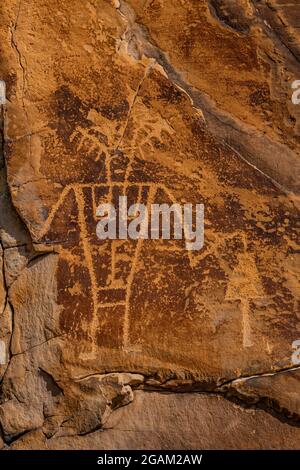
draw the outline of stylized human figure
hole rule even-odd
[[[99,240],[96,235],[96,227],[98,220],[96,214],[98,205],[111,202],[117,210],[119,196],[127,196],[129,206],[134,203],[149,206],[156,201],[175,203],[175,198],[165,185],[146,178],[144,172],[136,171],[134,151],[126,155],[118,150],[111,155],[107,155],[101,132],[96,127],[87,129],[79,127],[71,136],[70,141],[76,143],[76,151],[89,147],[89,152],[97,153],[101,170],[97,181],[89,183],[71,183],[64,188],[56,204],[51,210],[39,235],[40,240],[49,243],[59,238],[59,233],[65,233],[65,227],[60,224],[67,224],[69,240],[62,243],[61,256],[74,268],[64,268],[66,277],[74,278],[70,285],[61,296],[63,298],[70,295],[65,307],[70,311],[65,314],[66,324],[71,329],[79,326],[80,321],[92,342],[96,341],[100,346],[112,341],[112,337],[116,337],[119,345],[121,335],[123,347],[127,347],[129,343],[129,314],[131,290],[144,239],[132,240]],[[79,309],[80,295],[85,297],[85,301],[89,303],[93,314],[82,314]],[[70,296],[78,297],[78,301],[74,303],[74,312],[70,310]],[[74,255],[76,245],[82,254],[71,257],[72,251]],[[88,284],[84,289],[81,283]],[[79,318],[75,319],[75,310]],[[123,318],[122,327],[119,318]],[[189,251],[185,256],[192,256]]]
[[[251,328],[250,305],[250,300],[264,297],[264,292],[255,263],[253,259],[246,249],[245,242],[244,243],[244,251],[238,255],[238,262],[230,278],[225,297],[225,300],[232,301],[239,300],[241,308],[242,316],[243,340],[243,348],[251,347],[253,343]]]

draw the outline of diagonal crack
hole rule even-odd
[[[119,0],[116,9],[121,16],[126,25],[126,29],[120,41],[127,42],[127,53],[138,61],[143,55],[152,59],[161,66],[170,81],[188,96],[193,107],[203,114],[209,130],[219,142],[229,148],[240,158],[243,152],[242,160],[260,172],[282,191],[286,193],[299,191],[299,182],[295,176],[295,167],[299,168],[299,162],[297,156],[290,148],[276,140],[272,140],[266,135],[220,108],[216,104],[212,98],[189,83],[183,76],[184,72],[176,70],[170,61],[167,53],[159,48],[151,36],[147,27],[137,21],[135,11],[123,0]],[[283,152],[290,161],[290,165],[285,167],[285,172],[278,171],[278,166],[282,158]],[[262,146],[265,154],[261,155]]]
[[[25,112],[24,100],[24,98],[26,87],[26,81],[27,83],[26,74],[26,67],[23,63],[23,59],[24,60],[17,44],[16,35],[21,10],[22,0],[20,0],[16,18],[13,25],[9,28],[10,32],[10,38],[12,47],[15,51],[18,61],[19,67],[21,68],[22,74],[22,96],[23,108]]]
[[[273,371],[262,372],[254,375],[247,375],[239,377],[225,381],[220,384],[219,383],[219,387],[224,387],[229,386],[235,383],[235,382],[239,382],[245,380],[249,380],[254,378],[275,376],[279,374],[286,373],[297,370],[300,370],[300,366],[288,366],[288,367]]]
[[[114,151],[114,154],[116,154],[121,146],[125,136],[132,113],[134,107],[139,94],[141,88],[151,69],[153,65],[151,62],[146,68],[143,76],[138,85],[133,97],[132,102],[129,108],[128,114],[126,120],[121,137],[120,138]]]
[[[11,45],[13,50],[14,50],[17,58],[18,64],[22,74],[22,83],[21,98],[22,106],[24,114],[26,120],[27,130],[27,134],[29,138],[29,151],[31,157],[32,151],[32,142],[31,135],[32,137],[32,132],[30,124],[28,112],[25,105],[25,97],[27,85],[27,78],[26,61],[21,52],[17,42],[16,36],[20,15],[21,14],[22,0],[20,0],[17,13],[16,18],[12,26],[9,27]]]

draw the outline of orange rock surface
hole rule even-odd
[[[7,358],[0,367],[1,380],[0,417],[3,447],[24,448],[298,448],[299,442],[299,380],[293,345],[300,337],[299,308],[299,176],[300,105],[292,103],[293,82],[300,79],[299,27],[300,7],[297,2],[234,0],[151,0],[90,0],[84,5],[78,0],[9,2],[0,9],[0,79],[6,83],[7,103],[1,107],[2,147],[0,189],[0,258],[3,268],[0,274],[0,336]],[[198,251],[187,251],[184,240],[98,240],[96,208],[102,203],[113,203],[117,208],[119,195],[128,197],[128,204],[204,204],[204,247]],[[200,429],[175,438],[172,428],[172,408],[178,409],[178,427],[187,411],[192,414],[191,430],[204,418],[207,433]],[[119,426],[118,415],[122,423],[133,421],[130,439]],[[217,432],[219,419],[228,423],[225,437]],[[104,438],[98,430],[104,428],[112,423],[113,430]],[[142,433],[149,428],[154,435],[146,444]],[[162,392],[172,392],[168,399]]]

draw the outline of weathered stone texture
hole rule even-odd
[[[300,78],[299,55],[299,2],[232,0],[126,0],[90,0],[83,5],[81,0],[9,1],[0,8],[0,78],[6,82],[8,101],[2,108],[2,142],[0,194],[0,339],[6,345],[7,363],[0,366],[1,386],[0,419],[4,445],[14,448],[293,448],[299,447],[299,373],[292,361],[293,342],[300,338],[299,307],[299,172],[300,106],[292,104],[292,82]],[[96,207],[103,202],[118,204],[119,195],[127,195],[129,203],[203,203],[205,207],[205,245],[201,251],[187,251],[183,240],[99,240],[96,235]]]
[[[257,410],[244,410],[220,397],[206,396],[199,394],[173,394],[145,393],[140,391],[135,393],[134,402],[128,406],[115,411],[101,430],[85,436],[69,437],[55,437],[48,439],[39,431],[30,433],[21,438],[12,445],[12,449],[67,449],[92,449],[96,450],[119,449],[234,449],[299,449],[300,429],[281,422],[263,411]]]

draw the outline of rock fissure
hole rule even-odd
[[[137,21],[135,11],[124,0],[120,0],[119,5],[116,9],[127,24],[123,39],[128,45],[127,52],[137,60],[141,58],[143,54],[147,57],[153,59],[161,66],[171,82],[181,89],[189,98],[193,106],[203,115],[210,130],[215,137],[231,147],[238,156],[240,156],[241,142],[243,138],[247,140],[247,146],[242,147],[244,155],[243,160],[266,176],[280,188],[285,191],[298,193],[299,189],[297,180],[293,176],[293,169],[286,182],[282,177],[278,171],[278,165],[274,159],[276,154],[281,155],[284,150],[282,145],[274,139],[272,143],[266,135],[260,133],[254,128],[233,117],[228,113],[217,107],[212,98],[202,91],[197,89],[185,80],[183,76],[185,72],[176,70],[171,63],[166,52],[161,50],[150,36],[149,32],[146,27]],[[271,161],[265,162],[260,162],[260,157],[257,152],[261,146],[264,146],[266,153],[270,147],[270,157],[273,156],[274,166]],[[234,134],[229,137],[226,130],[227,127],[231,128]],[[130,49],[130,43],[135,42],[134,51],[138,51],[138,55]],[[284,152],[291,153],[287,147]],[[298,162],[295,160],[296,167],[299,167]]]
[[[150,2],[99,0],[82,13],[82,1],[72,1],[72,19],[65,3],[52,0],[43,6],[32,0],[24,7],[22,1],[10,9],[4,5],[7,34],[3,42],[4,72],[9,96],[1,128],[3,163],[1,159],[1,226],[0,319],[9,361],[1,370],[0,445],[9,448],[93,446],[100,448],[140,446],[176,448],[186,441],[191,448],[294,446],[299,436],[300,410],[297,395],[300,367],[291,365],[297,327],[297,242],[295,224],[297,213],[292,193],[297,191],[297,126],[294,109],[283,111],[286,92],[279,87],[292,77],[294,62],[284,46],[276,48],[282,35],[262,9],[253,12],[247,0],[212,2],[177,2],[154,0]],[[117,201],[120,190],[131,203],[205,203],[205,244],[202,252],[187,253],[177,241],[109,240],[99,243],[94,229],[99,221],[94,212],[101,201]],[[226,432],[218,436],[218,422],[226,424]],[[209,3],[218,7],[209,11]]]

